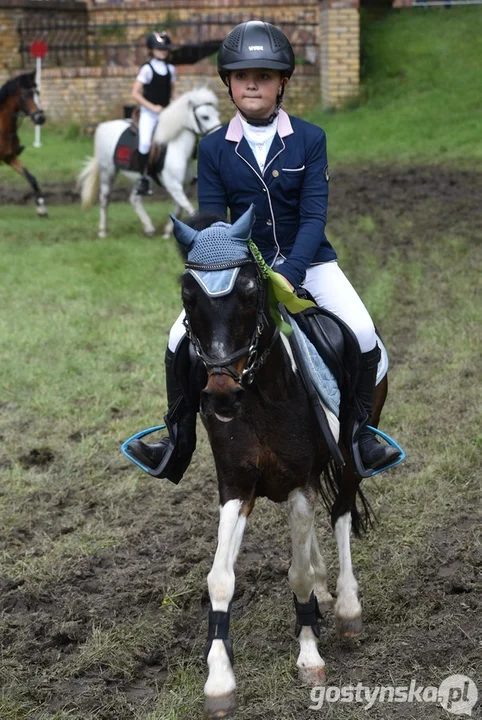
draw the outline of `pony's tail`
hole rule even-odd
[[[85,162],[84,166],[77,179],[77,187],[80,191],[81,199],[81,207],[85,210],[92,206],[95,202],[98,196],[100,175],[99,164],[96,157],[92,157]]]
[[[345,505],[341,496],[342,488],[343,471],[341,467],[336,466],[333,460],[330,460],[323,473],[318,489],[323,503],[331,515],[333,528],[338,517],[347,511],[342,509]],[[346,510],[351,510],[352,525],[352,529],[356,537],[360,537],[367,532],[376,523],[376,515],[366,496],[358,484],[355,495],[353,505]],[[362,505],[359,509],[357,500]]]

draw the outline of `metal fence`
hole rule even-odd
[[[32,65],[32,59],[29,52],[30,44],[35,40],[42,40],[48,43],[49,51],[44,62],[46,66],[123,66],[140,65],[146,59],[145,38],[150,31],[161,27],[169,32],[176,46],[203,42],[223,38],[234,25],[246,19],[239,14],[223,15],[218,17],[199,15],[187,21],[163,22],[155,26],[135,21],[122,23],[96,24],[88,20],[88,15],[83,13],[73,18],[61,19],[29,19],[18,24],[19,48],[23,69]],[[284,23],[272,17],[260,18],[278,25],[285,31],[292,41],[298,64],[306,64],[308,71],[318,72],[319,53],[318,44],[318,22],[308,22]]]

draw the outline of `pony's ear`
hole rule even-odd
[[[178,219],[172,214],[169,214],[172,220],[174,225],[173,232],[176,239],[179,243],[187,249],[189,249],[198,234],[198,232],[184,223]]]
[[[232,237],[248,241],[251,236],[251,232],[255,219],[255,208],[254,204],[251,204],[247,211],[236,221],[228,231],[228,234]]]

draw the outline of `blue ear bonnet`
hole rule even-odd
[[[250,236],[245,240],[230,236],[230,231],[232,226],[227,223],[222,222],[218,222],[203,230],[199,231],[187,254],[187,262],[203,265],[216,265],[220,263],[232,263],[244,260],[250,256],[250,252],[247,244]]]
[[[174,227],[174,234],[179,244],[187,248],[187,272],[191,274],[201,286],[205,293],[212,297],[218,297],[231,293],[241,266],[233,267],[228,266],[238,263],[243,264],[252,257],[247,243],[251,236],[251,231],[255,218],[253,205],[248,209],[233,225],[223,222],[217,222],[204,230],[196,231],[172,216]],[[194,268],[188,265],[197,265]]]

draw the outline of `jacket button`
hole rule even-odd
[[[267,227],[268,226],[272,226],[272,222],[269,218],[266,222]]]
[[[262,190],[265,194],[267,191],[265,187],[262,187]]]
[[[275,169],[272,172],[272,176],[276,178],[277,177],[279,176],[279,171]]]

